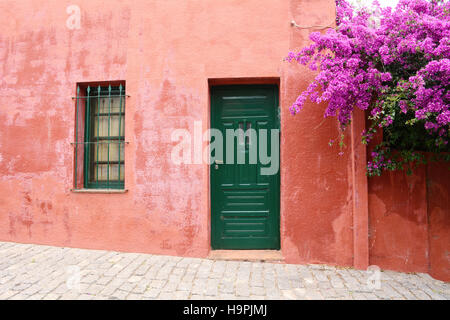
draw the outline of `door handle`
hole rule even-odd
[[[223,164],[223,161],[221,160],[216,160],[214,161],[215,165],[216,166],[214,166],[217,171],[219,167],[219,164]]]

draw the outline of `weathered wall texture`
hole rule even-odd
[[[441,164],[438,166],[427,166],[427,209],[429,228],[429,270],[430,274],[439,279],[450,281],[450,217],[450,171],[447,164]]]
[[[332,119],[323,120],[323,106],[309,105],[300,116],[292,117],[287,109],[314,76],[310,71],[283,61],[288,51],[306,45],[310,30],[293,29],[290,24],[291,19],[302,25],[327,25],[333,22],[335,14],[334,0],[265,0],[189,1],[169,0],[109,1],[81,0],[76,3],[81,9],[81,29],[68,30],[66,9],[73,1],[28,1],[1,1],[0,4],[0,111],[0,240],[79,247],[206,257],[210,250],[209,165],[175,165],[170,160],[172,130],[182,128],[193,130],[194,121],[202,121],[204,130],[209,128],[209,80],[231,79],[231,83],[259,81],[272,81],[280,84],[281,124],[281,249],[287,263],[325,263],[349,266],[355,264],[361,267],[368,263],[367,208],[367,181],[361,173],[361,165],[365,160],[365,149],[352,147],[358,133],[346,140],[348,148],[341,158],[336,148],[327,147],[330,137],[338,136],[337,123]],[[75,95],[76,84],[81,82],[126,80],[127,95],[126,110],[125,187],[129,192],[121,194],[80,194],[69,191],[73,185],[74,151],[70,143],[74,140],[75,104],[71,97]],[[391,221],[380,221],[374,230],[377,215],[384,215],[382,197],[389,196],[377,182],[370,184],[372,262],[406,270],[426,271],[426,249],[420,241],[426,236],[426,198],[420,182],[415,184],[419,191],[411,200],[403,193],[404,201],[412,201],[415,209],[398,203]],[[437,183],[429,186],[428,194],[443,193],[447,198],[437,195],[428,198],[431,227],[432,272],[448,267],[448,240],[448,191],[448,180],[435,171],[429,173]],[[391,222],[409,225],[417,242],[407,244],[394,227],[384,227]],[[373,241],[374,231],[388,242]],[[389,251],[389,241],[398,241],[393,250]],[[400,265],[407,256],[407,266]]]
[[[436,164],[419,167],[411,177],[402,172],[387,173],[383,176],[369,179],[370,244],[370,263],[385,268],[410,272],[428,272],[436,278],[450,281],[450,254],[449,250],[450,240],[450,206],[449,202],[450,172],[446,163]]]
[[[337,122],[330,119],[324,121],[323,114],[324,106],[311,105],[303,110],[301,116],[292,117],[288,109],[299,93],[306,89],[314,74],[308,69],[285,63],[282,68],[280,98],[282,111],[281,132],[281,235],[281,246],[287,262],[298,263],[335,263],[341,265],[352,265],[353,242],[352,225],[352,193],[350,185],[351,171],[350,151],[341,157],[337,156],[337,149],[328,147],[329,138],[339,136]],[[289,7],[291,14],[290,18],[302,25],[330,25],[335,17],[334,1],[291,1]],[[299,49],[308,42],[310,30],[302,30],[289,28],[290,50]]]

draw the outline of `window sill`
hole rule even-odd
[[[120,194],[128,192],[128,189],[71,189],[70,191],[74,193],[81,193],[100,194]]]

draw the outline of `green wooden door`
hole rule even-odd
[[[211,182],[211,241],[213,249],[280,249],[279,210],[279,169],[272,175],[262,174],[261,169],[270,165],[260,162],[259,155],[256,163],[250,160],[250,148],[256,148],[258,155],[261,147],[260,143],[261,129],[267,129],[267,150],[270,155],[272,140],[277,139],[276,148],[279,155],[279,134],[274,138],[270,133],[272,129],[279,129],[278,108],[278,87],[271,85],[233,85],[229,86],[216,86],[211,88],[211,127],[220,130],[223,135],[223,165],[220,160],[210,166]],[[242,129],[245,134],[236,134],[233,138],[233,154],[229,148],[227,153],[227,129]],[[227,155],[231,160],[234,156],[234,163],[230,164],[227,160]],[[248,129],[254,129],[256,136],[252,135]],[[245,163],[241,164],[244,157]],[[241,155],[241,161],[237,160]]]

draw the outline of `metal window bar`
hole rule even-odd
[[[85,102],[85,141],[89,141],[89,135],[90,129],[89,131],[90,120],[89,122],[90,116],[90,97],[89,99],[90,91],[90,86],[88,86],[86,92],[87,90],[87,99]],[[89,158],[90,145],[85,143],[84,148],[84,187],[88,186]]]
[[[122,163],[120,157],[121,150],[120,147],[121,147],[120,140],[120,136],[122,132],[121,122],[122,114],[121,116],[122,110],[122,99],[120,96],[119,101],[119,123],[118,127],[119,133],[118,155],[118,163],[119,161],[118,170],[118,176],[120,180],[121,175],[120,168],[121,170]],[[119,88],[119,96],[121,95],[122,91],[122,85],[120,85]]]
[[[125,94],[125,87],[120,84],[117,88],[110,85],[106,87],[99,86],[96,88],[88,86],[86,89],[86,95],[81,95],[81,90],[79,85],[77,89],[76,101],[75,142],[71,143],[75,146],[75,156],[74,189],[79,189],[78,176],[78,166],[79,149],[78,145],[84,145],[84,165],[83,163],[84,188],[95,188],[120,189],[124,188],[124,159],[121,153],[124,152],[124,145],[129,143],[125,141],[124,132],[125,98],[130,96]],[[85,114],[84,125],[84,141],[80,140],[80,128],[82,109],[83,105]],[[119,109],[117,112],[117,103],[112,108],[112,104],[116,102],[118,98]],[[116,153],[115,156],[110,153]],[[105,158],[105,150],[107,154]]]
[[[101,88],[99,85],[98,90],[97,108],[97,139],[99,136],[99,130],[100,126],[99,122],[100,116],[99,117],[100,105],[100,96]],[[97,168],[96,173],[96,184],[98,184],[98,163],[96,167]],[[99,144],[97,143],[96,149],[97,153],[97,162],[98,160],[99,148]]]
[[[108,139],[110,136],[111,116],[111,86],[110,84],[108,90],[109,102],[109,106],[108,111],[109,109],[108,124]],[[109,182],[110,162],[110,143],[107,144],[108,150],[108,157],[107,176],[107,186],[109,189]],[[97,171],[98,172],[99,165],[98,158],[99,154],[97,153],[97,161],[96,165]],[[122,165],[119,162],[118,166]],[[98,109],[96,110],[99,110],[99,106],[97,106]],[[118,180],[120,180],[120,177],[118,177]],[[99,137],[100,136],[97,136],[97,140]]]

